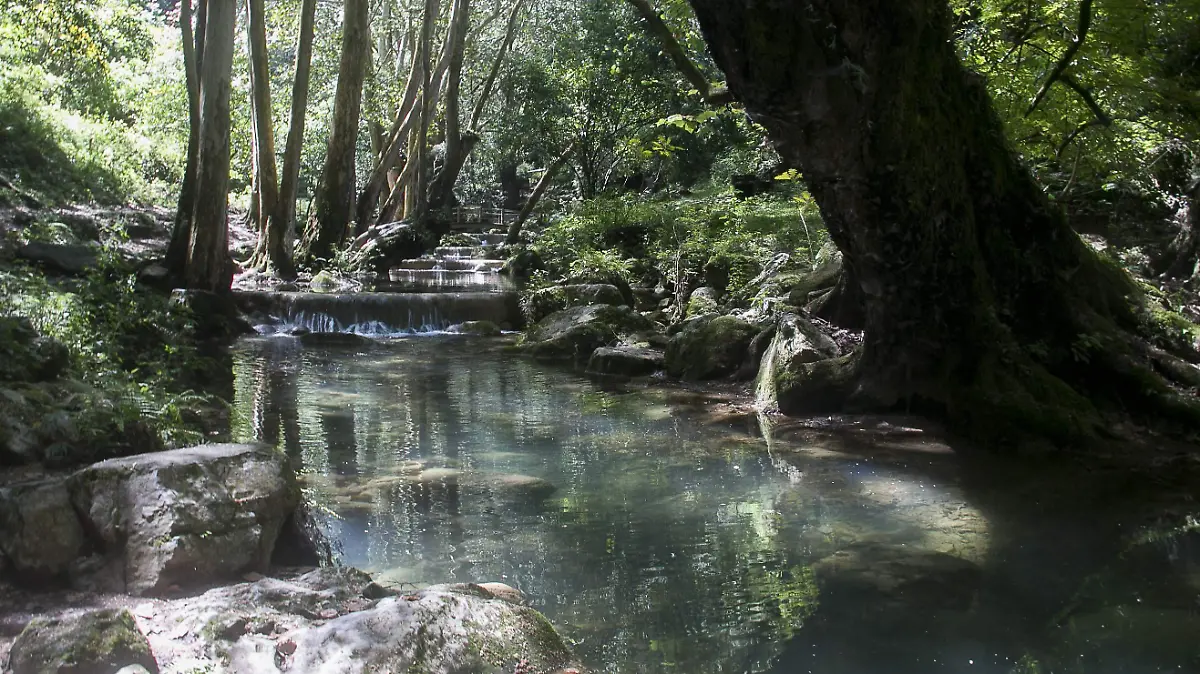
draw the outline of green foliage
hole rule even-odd
[[[0,0],[0,135],[0,173],[18,191],[50,205],[72,201],[124,202],[130,200],[165,202],[172,200],[180,176],[186,139],[186,102],[176,47],[163,27],[152,26],[131,5],[114,0],[96,5],[70,2],[28,3]],[[19,195],[0,193],[0,199],[12,204]]]
[[[1121,183],[1145,190],[1178,190],[1159,175],[1165,148],[1181,143],[1194,155],[1200,135],[1200,99],[1196,98],[1200,83],[1194,63],[1200,47],[1200,4],[1192,0],[1113,2],[1102,0],[1093,3],[1090,31],[1061,77],[1049,86],[1036,107],[1032,106],[1059,60],[1078,36],[1081,0],[1057,0],[1043,3],[971,2],[953,0],[952,5],[960,15],[959,45],[967,65],[985,74],[996,107],[1007,124],[1009,137],[1045,181],[1056,182],[1065,192],[1072,183],[1098,187],[1108,183]]]
[[[188,411],[214,401],[184,388],[205,364],[192,339],[190,317],[165,297],[140,288],[135,284],[133,268],[111,248],[103,251],[100,265],[85,277],[74,282],[54,282],[33,270],[19,265],[0,272],[0,317],[25,319],[37,332],[64,346],[65,375],[72,384],[50,392],[50,411],[64,414],[65,426],[72,429],[65,441],[74,446],[97,450],[128,434],[145,435],[141,447],[176,446],[201,440]]]
[[[810,200],[783,198],[771,195],[740,201],[725,193],[711,197],[670,201],[649,201],[607,197],[587,202],[555,220],[539,237],[535,248],[547,264],[546,281],[577,279],[585,269],[615,273],[628,281],[659,282],[701,281],[693,285],[712,285],[720,291],[737,292],[762,271],[763,265],[780,251],[792,254],[795,259],[808,260],[825,240],[818,213]]]

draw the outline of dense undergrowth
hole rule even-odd
[[[580,203],[552,220],[531,246],[542,266],[530,275],[533,289],[557,283],[619,280],[631,285],[668,288],[708,286],[722,294],[739,294],[777,254],[787,253],[792,267],[810,269],[827,236],[812,198],[793,188],[740,200],[732,191],[712,188],[702,193],[678,198],[604,197]]]
[[[185,445],[202,440],[205,417],[224,408],[207,390],[218,384],[223,363],[198,342],[189,310],[161,292],[138,285],[135,266],[117,248],[122,224],[113,222],[103,236],[108,243],[99,247],[98,263],[82,277],[47,276],[41,270],[17,260],[4,259],[0,271],[0,463],[40,463],[50,467],[74,465],[104,458]],[[60,243],[69,238],[64,227],[41,222],[9,236],[10,248],[30,242]]]

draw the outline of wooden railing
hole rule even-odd
[[[479,228],[488,229],[496,227],[505,229],[518,217],[518,211],[486,207],[479,205],[474,206],[468,205],[461,205],[454,208],[451,229],[457,231],[465,231]]]

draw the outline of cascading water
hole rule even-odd
[[[489,321],[503,328],[515,328],[521,320],[514,284],[499,273],[504,261],[496,258],[495,248],[503,241],[503,235],[476,233],[467,235],[479,241],[476,246],[439,247],[432,256],[402,261],[388,273],[388,279],[376,284],[374,292],[344,293],[271,292],[239,292],[237,298],[242,310],[252,317],[259,332],[266,334],[286,334],[300,332],[326,333],[331,332],[381,337],[443,332],[455,325],[470,321]]]

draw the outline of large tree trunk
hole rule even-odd
[[[255,207],[249,214],[250,224],[257,229],[259,238],[249,266],[265,271],[272,269],[282,278],[289,279],[295,276],[290,253],[286,245],[286,225],[280,207],[280,194],[276,161],[270,74],[268,59],[266,33],[265,0],[246,0],[247,32],[250,60],[253,146],[255,154]]]
[[[207,0],[199,0],[196,16],[196,27],[193,31],[192,0],[181,0],[179,11],[186,86],[188,97],[189,134],[186,159],[172,235],[166,257],[166,266],[176,279],[182,280],[186,266],[187,252],[190,244],[191,222],[195,202],[196,176],[200,136],[199,60],[201,53],[207,14]]]
[[[516,218],[510,226],[505,241],[507,245],[514,245],[520,242],[520,237],[523,227],[542,197],[553,182],[555,176],[567,162],[576,149],[579,141],[572,141],[556,159],[548,166]]]
[[[231,266],[228,250],[227,200],[230,162],[230,96],[232,61],[237,0],[208,0],[207,20],[199,88],[201,129],[197,167],[196,194],[204,196],[195,200],[186,267],[187,288],[212,291],[228,291],[231,280]]]
[[[356,183],[355,161],[361,109],[361,101],[371,46],[369,35],[369,0],[344,0],[343,25],[338,81],[336,88],[332,129],[321,179],[302,245],[301,257],[311,264],[329,261],[346,239],[349,224],[354,210]]]
[[[310,82],[316,7],[317,0],[303,0],[297,50],[288,134],[284,153],[280,192],[280,217],[285,233],[284,242],[287,250],[291,252],[296,222],[296,205]]]
[[[813,380],[799,385],[794,411],[803,411],[804,385],[842,399],[845,407],[872,410],[906,409],[941,416],[975,436],[1001,442],[1024,432],[1069,441],[1090,435],[1100,423],[1099,406],[1158,413],[1163,405],[1196,418],[1149,369],[1149,352],[1138,339],[1137,288],[1121,271],[1102,261],[1071,231],[1009,149],[982,79],[966,71],[957,60],[947,0],[691,0],[705,37],[731,91],[767,129],[785,160],[800,169],[864,298],[866,338],[858,355],[812,372]]]

